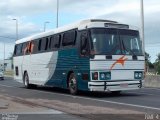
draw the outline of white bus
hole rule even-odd
[[[121,91],[126,90],[140,89],[142,86],[144,78],[145,60],[144,53],[142,47],[142,41],[140,40],[139,31],[134,29],[131,29],[129,25],[119,23],[115,21],[104,20],[98,19],[91,19],[87,20],[84,20],[77,23],[62,27],[22,39],[16,41],[15,49],[14,54],[14,68],[15,72],[14,77],[17,81],[24,83],[25,87],[29,88],[36,85],[45,86],[62,87],[60,88],[69,89],[71,94],[76,94],[78,90],[89,91],[109,91],[117,93]]]

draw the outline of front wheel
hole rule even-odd
[[[74,74],[75,73],[71,73],[69,77],[69,90],[72,95],[76,95],[78,93],[77,80]]]

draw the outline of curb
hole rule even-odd
[[[13,78],[14,78],[14,76],[4,75],[4,77]]]

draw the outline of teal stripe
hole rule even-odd
[[[90,74],[89,67],[90,69],[89,58],[85,57],[82,58],[80,57],[79,56],[78,50],[74,48],[75,49],[72,49],[62,50],[58,52],[58,61],[57,61],[55,73],[53,74],[51,78],[46,84],[47,85],[52,85],[54,86],[66,88],[67,82],[66,84],[67,78],[67,74],[66,75],[62,75],[62,73],[68,73],[71,70],[73,70],[77,78],[78,82],[78,88],[81,90],[88,90],[88,82],[81,79],[81,76],[77,76],[77,73],[88,73],[88,75]]]

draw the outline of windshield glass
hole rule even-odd
[[[94,50],[94,54],[98,54],[113,55],[122,55],[120,54],[127,55],[142,55],[141,43],[139,37],[139,32],[134,30],[130,30],[116,29],[91,29],[90,36],[91,34],[91,48],[93,52]]]
[[[118,33],[120,33],[120,39],[122,42],[122,48],[123,48],[122,50],[123,54],[127,54],[132,55],[130,54],[137,55],[142,55],[141,42],[140,43],[139,32],[137,31],[126,30],[122,30]]]
[[[118,36],[117,34],[117,30],[113,29],[94,29],[92,30],[91,31],[91,37],[92,43],[92,47],[96,55],[97,54],[108,54],[115,53],[116,49],[120,49]],[[118,52],[117,53],[118,55]]]

